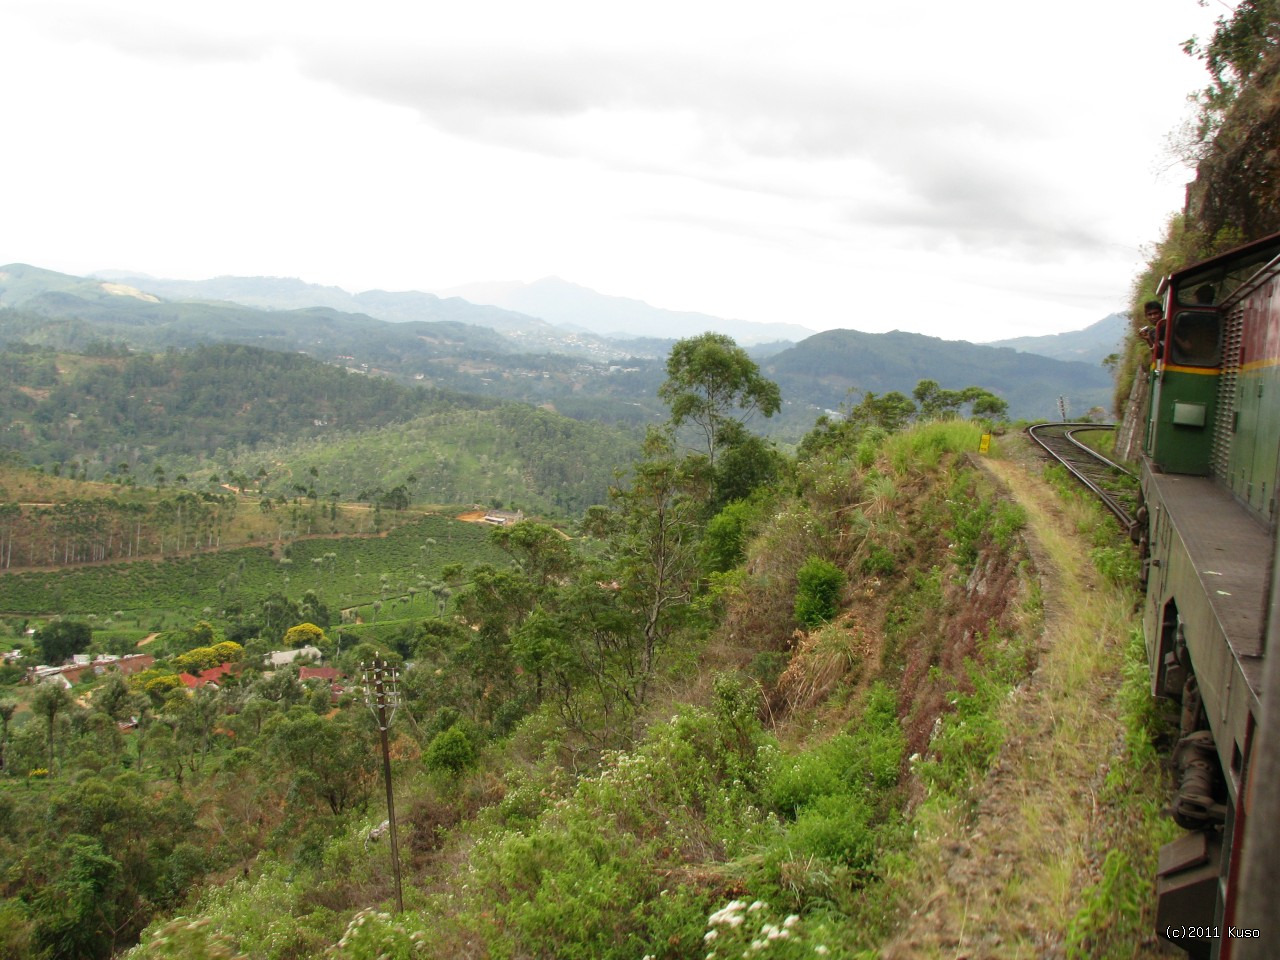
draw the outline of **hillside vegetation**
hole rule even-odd
[[[633,584],[554,602],[547,592],[523,601],[513,591],[548,574],[568,558],[550,541],[511,531],[501,539],[525,559],[518,573],[479,572],[458,610],[481,628],[474,643],[457,645],[447,621],[420,632],[393,751],[405,870],[406,913],[385,913],[391,890],[386,847],[366,839],[378,813],[367,715],[356,703],[328,721],[304,706],[258,700],[243,685],[209,701],[212,728],[234,730],[236,749],[219,739],[171,761],[156,752],[143,770],[175,815],[191,817],[185,845],[148,851],[164,877],[177,868],[238,879],[208,887],[174,924],[159,920],[135,953],[138,957],[467,956],[601,957],[734,955],[763,939],[777,956],[858,956],[892,940],[896,956],[919,956],[918,935],[897,926],[924,897],[971,816],[983,824],[991,794],[979,786],[1019,728],[1005,706],[1043,660],[1059,656],[1041,644],[1042,596],[1022,539],[1026,514],[964,454],[977,440],[977,429],[960,423],[917,428],[897,438],[866,438],[799,467],[799,497],[774,500],[752,523],[742,559],[707,597],[714,605],[665,636],[643,692],[621,649],[556,647],[563,602],[590,604],[595,621],[624,614]],[[1139,942],[1142,908],[1118,926],[1106,911],[1132,893],[1142,867],[1126,814],[1061,826],[1046,841],[1080,853],[1054,870],[1007,834],[1005,892],[972,902],[967,923],[950,928],[957,947],[987,943],[990,956],[1094,945]],[[70,776],[83,747],[74,726],[59,735],[61,772],[30,794],[13,793],[13,824],[35,825],[23,805],[53,800],[74,783],[127,805],[138,776],[100,765],[92,776]],[[151,882],[125,859],[131,834],[121,829],[62,856],[116,863],[101,879],[103,922],[119,923]],[[798,602],[815,559],[830,565],[844,582],[832,606],[805,625]],[[335,754],[348,771],[318,766],[286,748],[290,738],[321,744],[332,726],[359,752]],[[9,942],[48,943],[53,920],[32,900]],[[8,751],[20,767],[41,757],[44,724],[31,720]],[[1120,759],[1094,789],[1120,811],[1133,769]],[[46,857],[40,874],[29,859],[8,890],[21,899],[22,884],[66,885]],[[1104,878],[1090,842],[1125,852],[1105,891],[1088,889]],[[1106,741],[1123,735],[1123,725],[1082,708],[1079,719]],[[1115,671],[1127,637],[1122,626],[1098,656],[1098,669]],[[63,843],[57,821],[33,836],[21,827],[22,850]],[[1021,928],[1007,924],[1014,890],[1027,904]],[[1073,690],[1101,679],[1077,663],[1070,673]],[[236,803],[256,811],[246,822],[221,818]],[[1086,809],[1087,790],[1053,794]],[[177,701],[158,707],[157,721],[183,706]],[[154,822],[158,813],[137,809],[135,823]],[[960,909],[960,894],[934,903]]]
[[[835,330],[815,335],[788,350],[767,359],[762,365],[789,398],[804,397],[819,408],[836,409],[850,393],[898,391],[907,393],[921,379],[930,378],[951,390],[978,383],[1002,398],[1016,419],[1056,419],[1060,397],[1066,403],[1072,417],[1084,418],[1094,407],[1105,407],[1112,388],[1111,374],[1099,364],[1067,362],[1027,353],[897,331],[884,334],[869,334],[851,330]]]
[[[444,504],[502,501],[537,511],[574,514],[605,499],[614,470],[634,458],[637,439],[603,424],[578,422],[547,411],[357,374],[304,356],[230,344],[203,346],[156,355],[135,354],[103,346],[90,354],[68,354],[12,343],[0,356],[7,383],[0,390],[0,416],[5,424],[0,443],[48,472],[122,484],[184,484],[193,491],[216,491],[224,483],[279,500],[303,496],[327,501],[376,500],[399,487],[410,500]]]

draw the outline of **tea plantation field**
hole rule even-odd
[[[236,603],[248,609],[276,591],[295,598],[312,589],[331,610],[391,602],[428,611],[434,600],[429,590],[446,564],[507,563],[510,559],[487,541],[488,528],[442,516],[428,515],[380,536],[301,539],[280,548],[256,546],[162,560],[147,560],[72,568],[49,572],[14,572],[0,576],[0,613],[38,616],[60,614],[105,617],[121,614],[134,618],[165,610],[181,617],[206,615]],[[410,611],[397,609],[397,617]]]

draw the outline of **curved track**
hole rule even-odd
[[[1027,434],[1074,477],[1091,491],[1117,518],[1124,529],[1132,533],[1137,527],[1137,501],[1133,474],[1080,441],[1076,435],[1091,431],[1114,430],[1114,424],[1070,423],[1045,423],[1028,427]]]

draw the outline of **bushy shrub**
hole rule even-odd
[[[475,748],[470,739],[459,725],[454,725],[436,735],[427,747],[423,758],[427,769],[435,773],[442,773],[454,777],[474,765],[476,758]]]
[[[786,845],[792,858],[816,857],[833,862],[854,866],[864,865],[874,857],[876,847],[875,832],[872,826],[872,808],[864,796],[845,794],[832,794],[819,797],[801,811],[788,832]]]
[[[950,509],[952,530],[952,558],[957,567],[967,570],[976,562],[981,541],[989,526],[992,512],[992,503],[982,500],[963,478],[953,487],[948,503]]]
[[[884,431],[877,428],[872,428],[865,433],[855,452],[855,460],[859,467],[865,470],[870,468],[877,460],[883,443],[888,434]]]
[[[851,736],[843,733],[779,765],[769,786],[768,794],[771,805],[784,815],[793,818],[805,807],[823,796],[834,795],[846,796],[858,788],[854,781],[858,746]]]
[[[751,529],[760,520],[761,510],[758,505],[740,500],[728,504],[706,524],[702,548],[703,563],[710,572],[726,572],[742,561],[747,538]]]
[[[753,830],[771,831],[747,782],[757,778],[744,759],[724,744],[755,724],[742,686],[722,679],[717,716],[693,709],[651,727],[634,751],[606,755],[600,774],[581,780],[572,793],[550,804],[518,830],[501,831],[479,841],[466,880],[470,905],[460,924],[477,930],[494,956],[542,956],[588,960],[632,960],[645,954],[685,957],[702,936],[708,904],[706,891],[674,885],[668,876],[715,848],[732,857],[754,839]],[[768,751],[749,751],[750,759]]]
[[[842,571],[832,563],[817,557],[810,557],[797,573],[798,590],[794,609],[796,618],[807,627],[814,627],[831,620],[839,609],[839,599],[845,583],[845,577]]]
[[[941,728],[932,741],[930,758],[919,766],[918,773],[932,791],[955,795],[988,769],[994,760],[1006,735],[996,710],[1013,683],[997,675],[998,671],[987,672],[970,660],[966,660],[966,669],[973,688],[973,693],[953,692],[954,712],[944,717]]]
[[[324,952],[324,956],[342,960],[408,960],[412,958],[431,955],[433,938],[426,922],[409,914],[397,919],[388,913],[371,910],[362,910],[352,917],[339,941]]]
[[[899,778],[906,742],[898,717],[897,697],[884,683],[878,682],[870,688],[859,726],[862,763],[861,770],[870,786],[880,791],[888,790],[895,786]]]
[[[769,800],[778,811],[789,817],[797,817],[802,810],[825,796],[871,796],[876,800],[897,783],[905,742],[897,716],[896,699],[892,690],[878,682],[871,689],[857,725],[857,736],[843,732],[776,766],[768,790]]]
[[[1026,526],[1027,518],[1025,509],[1019,504],[1009,501],[1002,501],[996,507],[992,521],[991,535],[995,543],[1003,549],[1010,549],[1014,544],[1018,533]]]
[[[248,960],[247,955],[238,951],[231,939],[220,934],[211,927],[211,921],[207,918],[191,920],[185,917],[179,917],[150,931],[150,936],[126,955],[133,960],[160,960],[165,957],[174,960]]]
[[[872,545],[867,555],[860,564],[861,573],[871,576],[886,576],[893,573],[896,565],[893,553],[881,545]]]

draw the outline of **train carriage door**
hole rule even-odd
[[[1221,347],[1221,313],[1209,305],[1190,307],[1176,307],[1168,323],[1167,339],[1163,345],[1163,361],[1159,368],[1159,390],[1152,406],[1155,415],[1154,460],[1168,473],[1209,475],[1218,400]]]

